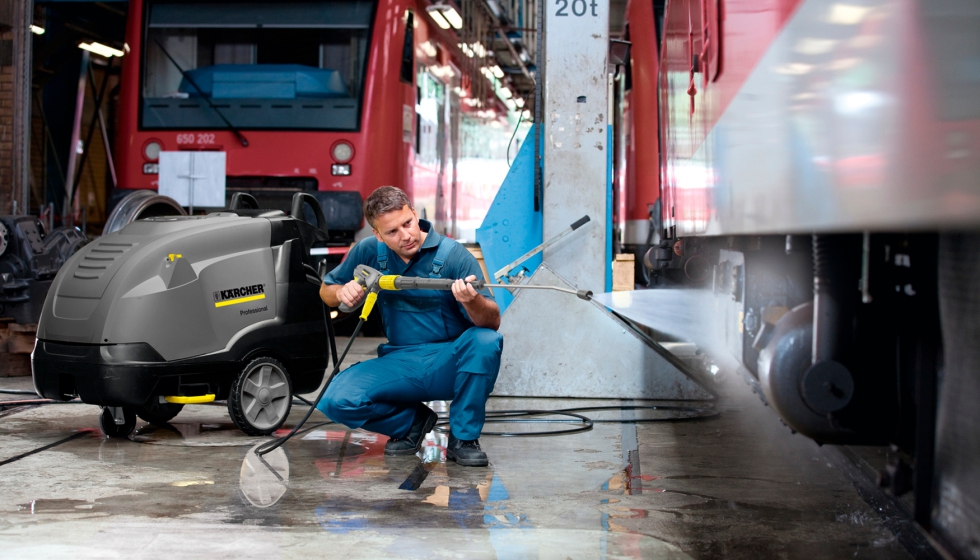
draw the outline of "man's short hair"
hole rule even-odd
[[[408,197],[401,189],[391,186],[382,186],[371,193],[364,203],[364,216],[368,223],[374,228],[374,222],[375,218],[386,213],[399,210],[407,205],[409,208],[414,209]]]

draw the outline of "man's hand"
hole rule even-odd
[[[488,328],[495,330],[499,328],[500,320],[499,308],[495,302],[481,296],[469,282],[473,282],[478,278],[474,275],[470,275],[464,279],[455,281],[452,286],[452,292],[456,300],[463,306],[470,318],[476,326]]]
[[[333,285],[321,284],[320,293],[321,298],[329,307],[338,307],[342,302],[351,308],[356,307],[364,298],[366,294],[363,288],[355,281],[353,280],[343,285]]]
[[[366,293],[364,289],[356,280],[352,280],[341,287],[337,294],[337,298],[343,303],[352,308],[356,307],[365,297]]]
[[[465,305],[474,301],[479,296],[478,292],[468,283],[476,280],[476,275],[471,275],[463,279],[457,279],[452,286],[452,292],[456,300],[465,306]]]

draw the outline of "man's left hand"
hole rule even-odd
[[[474,301],[479,295],[478,293],[469,282],[476,281],[476,275],[471,275],[463,279],[457,279],[452,286],[452,292],[456,300],[462,304],[466,304]]]

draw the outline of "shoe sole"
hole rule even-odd
[[[447,459],[453,460],[458,464],[462,466],[475,467],[483,467],[488,466],[488,459],[480,460],[462,460],[457,457],[455,453],[447,450]]]
[[[384,455],[387,456],[394,456],[415,455],[421,450],[425,435],[432,431],[438,420],[438,416],[433,413],[426,421],[423,427],[423,432],[421,437],[414,450],[410,449],[391,451],[385,448]]]

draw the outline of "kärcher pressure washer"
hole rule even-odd
[[[236,192],[229,210],[198,216],[168,216],[139,220],[82,248],[59,270],[42,308],[32,360],[34,386],[38,394],[51,399],[68,400],[77,395],[83,402],[104,407],[99,422],[108,436],[126,436],[135,428],[136,416],[153,423],[165,423],[177,415],[183,405],[226,399],[232,421],[250,435],[269,435],[279,428],[288,416],[293,395],[316,390],[322,382],[328,361],[327,322],[319,296],[320,274],[314,269],[310,249],[328,240],[325,218],[317,200],[304,192],[294,195],[290,217],[277,210],[261,210],[252,196]],[[314,212],[316,225],[303,220],[306,205]]]

